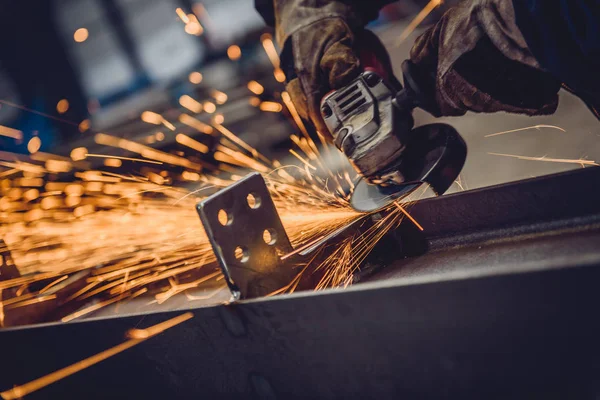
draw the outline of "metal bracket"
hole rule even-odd
[[[198,203],[197,210],[205,230],[234,299],[257,297],[267,295],[289,284],[295,275],[293,268],[282,268],[281,256],[292,252],[293,248],[285,231],[264,180],[259,173],[253,173]]]

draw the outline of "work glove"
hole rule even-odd
[[[329,138],[329,132],[320,115],[320,102],[328,92],[344,86],[361,73],[359,60],[353,49],[355,45],[356,37],[355,32],[361,32],[365,24],[376,16],[380,6],[390,0],[375,0],[366,8],[358,2],[323,0],[274,0],[276,36],[279,46],[283,49],[281,55],[281,66],[286,75],[286,88],[300,116],[311,121],[322,135]]]
[[[293,62],[293,71],[288,67],[284,68],[287,79],[286,90],[289,94],[300,116],[311,120],[318,131],[327,137],[329,132],[320,115],[320,101],[330,91],[344,86],[357,76],[360,72],[360,62],[352,49],[355,38],[353,33],[345,21],[336,17],[321,20],[301,29],[291,36],[286,46],[282,55],[283,64]],[[288,56],[288,50],[293,53]]]
[[[436,116],[458,116],[470,111],[488,113],[502,111],[531,115],[552,114],[557,108],[560,82],[541,67],[530,51],[515,21],[515,14],[511,0],[472,0],[462,2],[445,13],[441,20],[417,39],[410,53],[411,75],[425,101],[420,106]]]

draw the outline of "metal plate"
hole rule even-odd
[[[293,250],[263,178],[259,173],[254,173],[198,203],[197,210],[224,275],[235,299],[263,296],[283,287],[292,280],[295,272],[291,269],[281,268],[280,257]]]

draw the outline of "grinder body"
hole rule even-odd
[[[387,52],[373,34],[369,34],[366,41],[361,39],[357,50],[364,72],[344,87],[329,93],[321,101],[321,115],[333,139],[334,144],[344,153],[360,176],[351,198],[351,204],[358,211],[368,212],[383,208],[393,201],[407,195],[423,183],[428,183],[437,195],[443,194],[457,178],[465,162],[467,153],[466,144],[455,129],[446,124],[429,124],[414,129],[413,109],[420,106],[426,108],[432,101],[420,90],[413,77],[420,75],[414,64],[407,60],[402,65],[405,87],[401,85],[393,75]]]
[[[322,100],[321,111],[324,121],[331,133],[335,144],[347,157],[359,174],[371,183],[383,185],[394,182],[400,184],[403,180],[394,164],[398,161],[405,150],[407,140],[413,125],[412,116],[408,113],[401,113],[393,104],[397,93],[377,72],[367,71],[345,87],[329,94]]]

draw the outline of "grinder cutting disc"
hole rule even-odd
[[[397,168],[405,179],[403,184],[392,184],[385,186],[370,184],[362,177],[357,184],[351,197],[350,203],[355,210],[362,212],[370,212],[382,209],[396,200],[405,197],[411,193],[423,183],[428,183],[437,195],[443,194],[458,177],[466,160],[467,148],[464,141],[456,130],[452,126],[445,124],[431,124],[416,128],[412,131],[410,141],[402,154],[402,158]]]

